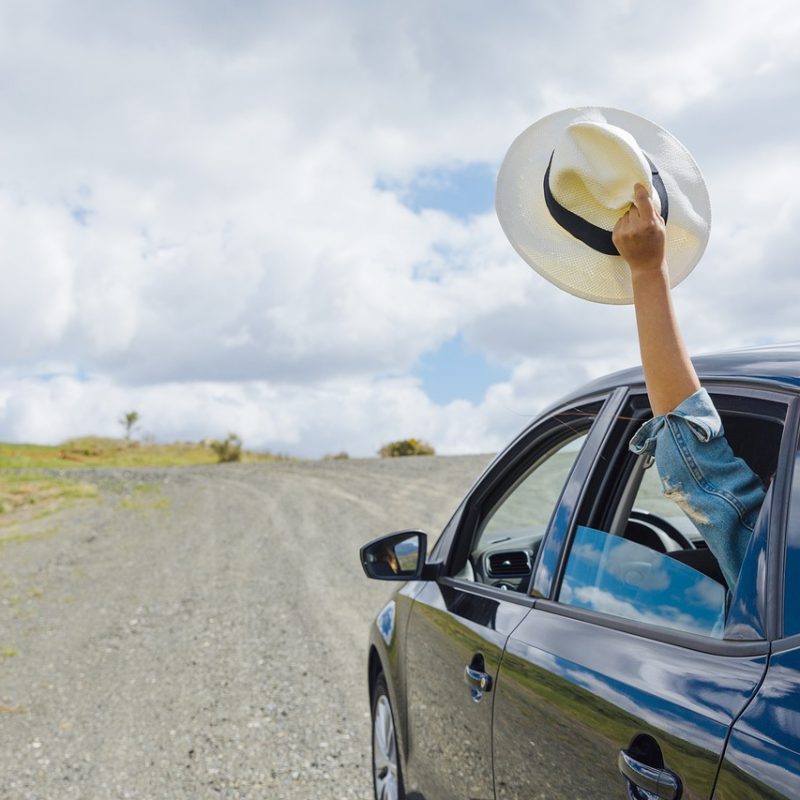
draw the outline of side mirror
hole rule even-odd
[[[374,539],[360,548],[360,557],[362,566],[367,577],[380,580],[407,581],[431,577],[425,563],[425,557],[427,550],[427,535],[421,531],[411,530],[404,530]]]

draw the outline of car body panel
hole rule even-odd
[[[753,694],[766,668],[766,654],[730,656],[697,651],[688,665],[683,647],[541,609],[555,604],[539,603],[510,637],[500,670],[495,701],[494,754],[498,799],[509,800],[584,796],[589,787],[595,800],[615,800],[624,796],[624,782],[616,766],[620,750],[628,748],[635,735],[651,736],[662,751],[665,767],[677,773],[683,782],[685,798],[709,798],[729,726]]]
[[[800,640],[796,636],[789,648],[772,654],[764,681],[756,696],[733,727],[714,796],[715,800],[796,800],[800,795],[800,677]]]
[[[465,669],[470,666],[486,673],[494,684],[507,637],[530,610],[530,605],[521,603],[522,597],[508,600],[469,590],[453,581],[429,582],[416,599],[407,635],[407,656],[406,667],[409,715],[406,778],[407,791],[421,797],[443,800],[491,800],[494,796],[491,744],[494,689],[477,693],[465,683]]]
[[[407,730],[405,663],[405,640],[407,626],[415,595],[424,588],[426,582],[416,581],[406,584],[393,593],[392,597],[383,607],[370,627],[369,640],[369,686],[370,704],[373,689],[378,672],[382,672],[385,676],[389,698],[394,711],[395,731],[401,766],[404,770],[404,756],[408,739]]]

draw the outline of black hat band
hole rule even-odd
[[[553,151],[544,176],[544,194],[546,203],[552,217],[559,225],[574,237],[600,253],[613,256],[618,256],[619,252],[612,240],[612,232],[593,224],[561,205],[553,196],[549,184],[550,170],[553,158]],[[660,199],[661,207],[661,216],[666,224],[668,218],[669,206],[667,193],[658,170],[650,159],[644,155],[651,169],[653,186]]]

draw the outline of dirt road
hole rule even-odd
[[[100,499],[21,527],[0,550],[0,796],[3,800],[271,798],[330,799],[370,797],[368,705],[365,688],[366,630],[392,587],[364,579],[357,558],[357,546],[381,532],[415,526],[437,533],[489,458],[473,457],[278,463],[139,472],[105,471],[80,476],[100,486]]]

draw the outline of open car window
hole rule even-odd
[[[747,563],[763,553],[768,532],[769,503],[764,504],[749,543],[738,583],[730,591],[720,567],[689,513],[663,494],[660,477],[649,456],[632,454],[628,449],[630,438],[647,417],[646,397],[634,396],[606,446],[603,474],[595,477],[577,521],[562,572],[557,601],[567,605],[646,624],[717,638],[729,638],[738,624],[737,638],[761,638],[759,624],[738,625],[739,598],[763,592],[763,586],[755,586],[757,570]],[[783,403],[755,396],[737,396],[732,393],[712,396],[719,411],[730,446],[768,486],[776,469],[786,409]]]

